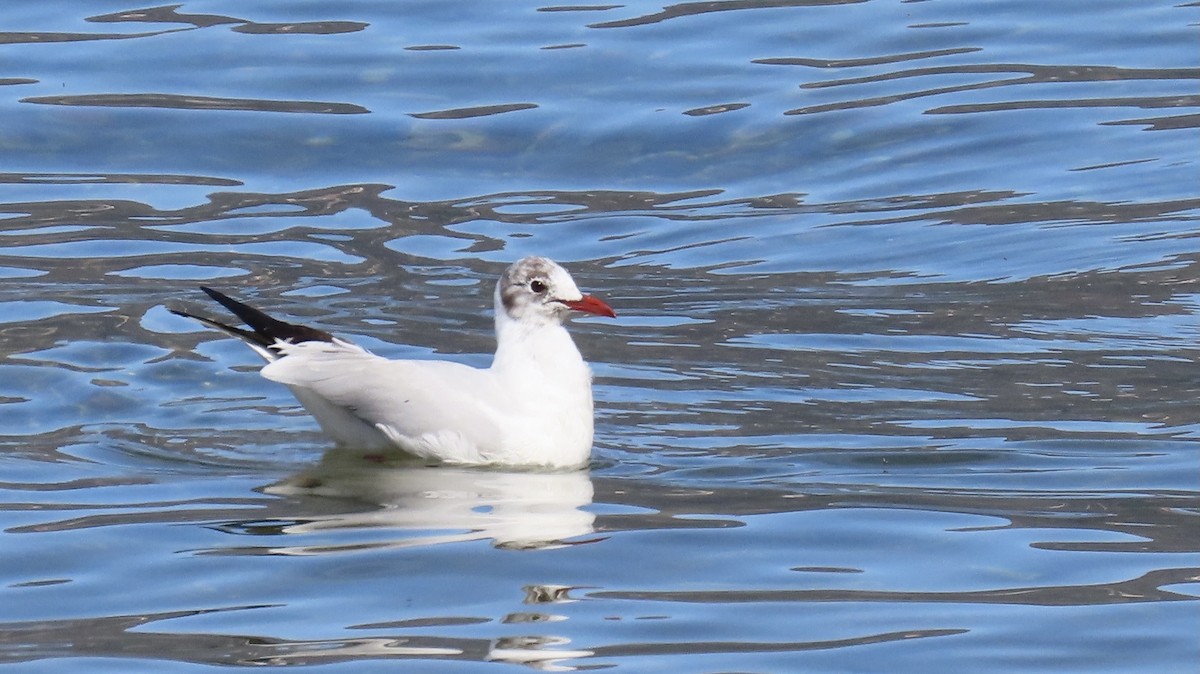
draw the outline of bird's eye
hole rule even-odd
[[[543,281],[538,279],[533,279],[535,280],[530,281],[529,286],[532,291],[539,294],[544,292],[547,288],[547,284]]]

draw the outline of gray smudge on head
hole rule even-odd
[[[549,283],[552,272],[557,266],[554,262],[546,258],[537,256],[530,256],[521,259],[509,266],[498,283],[497,291],[502,305],[506,312],[512,315],[523,298],[528,298],[531,292],[528,285],[532,279],[539,278]]]

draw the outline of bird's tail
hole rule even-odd
[[[279,357],[278,342],[298,343],[310,341],[332,342],[334,338],[330,333],[310,327],[285,322],[274,318],[261,311],[210,288],[201,286],[201,290],[237,316],[252,329],[248,330],[227,324],[182,310],[170,309],[172,313],[196,320],[202,323],[243,340],[268,361],[272,361]]]

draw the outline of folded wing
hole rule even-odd
[[[262,370],[263,377],[288,385],[327,431],[347,444],[359,441],[358,437],[346,437],[356,430],[343,416],[347,415],[380,433],[387,441],[412,454],[447,461],[486,462],[488,452],[505,444],[502,420],[511,410],[498,409],[508,398],[496,389],[496,378],[481,370],[450,361],[385,360],[345,341],[335,340],[275,344],[273,348],[281,355]]]

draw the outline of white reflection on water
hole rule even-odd
[[[265,488],[270,494],[345,499],[371,504],[376,508],[335,513],[296,513],[296,523],[282,527],[281,534],[302,535],[301,541],[319,537],[323,542],[270,547],[271,552],[279,554],[316,554],[375,548],[409,547],[476,540],[492,540],[497,547],[520,549],[557,547],[593,531],[594,514],[583,509],[592,504],[593,485],[587,472],[510,472],[482,469],[404,465],[383,466],[352,452],[337,450],[327,452],[319,464]],[[400,532],[373,543],[364,542],[362,535],[352,535],[345,544],[326,534],[374,528]]]

